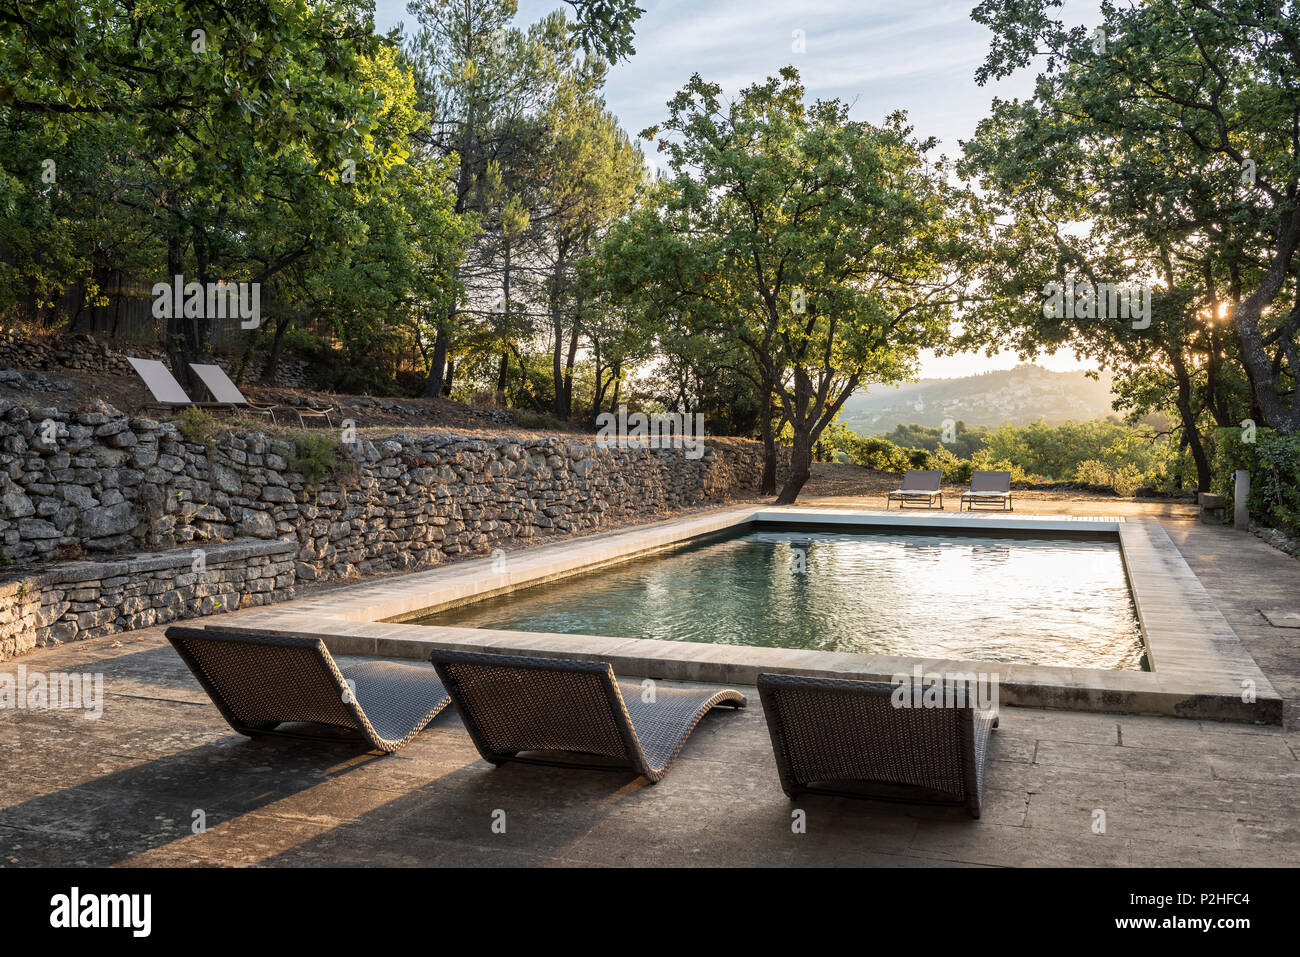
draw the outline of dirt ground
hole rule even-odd
[[[316,391],[249,385],[240,387],[242,394],[256,405],[298,406],[340,410],[331,417],[336,426],[344,418],[351,418],[359,428],[405,428],[411,425],[472,431],[495,431],[517,429],[526,432],[546,431],[522,427],[517,420],[526,413],[489,407],[472,407],[444,398],[402,398],[335,395]],[[21,403],[42,406],[77,407],[92,399],[99,399],[130,415],[160,416],[163,410],[148,405],[153,399],[139,378],[58,370],[40,373],[43,377],[69,383],[72,387],[67,392],[17,388],[0,384],[0,396]],[[296,428],[297,421],[292,413],[281,416],[276,417]],[[324,425],[323,420],[310,416],[307,425]],[[261,425],[265,424],[260,416],[252,416]]]

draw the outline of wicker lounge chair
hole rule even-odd
[[[305,427],[303,416],[323,417],[327,425],[332,426],[330,415],[336,408],[323,409],[305,408],[290,405],[258,406],[253,404],[248,400],[220,366],[216,365],[191,363],[191,368],[204,384],[213,397],[222,404],[239,410],[269,415],[274,424],[276,411],[293,413],[297,416],[300,427]]]
[[[358,732],[376,750],[392,753],[406,744],[451,702],[433,670],[412,663],[366,662],[340,669],[321,640],[172,627],[165,634],[232,728],[243,735],[279,734],[294,737],[317,737],[277,729],[281,723],[313,722]]]
[[[980,507],[994,508],[1004,511],[1013,511],[1010,487],[1011,474],[1007,471],[984,471],[978,470],[973,472],[969,490],[963,493],[959,505],[959,511],[964,506],[970,510]]]
[[[902,488],[887,493],[887,510],[893,501],[898,501],[900,509],[910,504],[920,507],[934,508],[936,497],[938,502],[937,508],[943,510],[943,494],[941,490],[941,470],[906,470]]]
[[[997,726],[998,715],[968,707],[896,707],[893,701],[895,685],[886,683],[767,674],[759,674],[757,682],[784,792],[792,798],[802,793],[924,804],[966,807],[974,818],[980,815],[987,748],[991,729]]]
[[[635,771],[655,783],[662,778],[705,713],[718,704],[745,707],[746,698],[736,690],[709,688],[694,690],[656,687],[653,701],[645,702],[641,684],[617,683],[608,663],[438,650],[429,656],[483,758],[496,765],[509,761],[591,769],[621,769]],[[559,757],[567,754],[598,759],[587,763]]]

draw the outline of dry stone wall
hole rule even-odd
[[[0,384],[5,384],[4,373],[18,377],[9,383],[20,387],[24,384],[17,370],[67,371],[135,377],[134,371],[127,361],[127,356],[165,360],[167,355],[160,347],[143,344],[106,341],[86,333],[48,337],[31,337],[18,332],[0,330]],[[275,385],[287,388],[303,388],[309,385],[306,360],[282,355],[277,371]],[[244,375],[244,381],[258,382],[267,357],[258,352]],[[230,372],[233,364],[229,356],[219,355],[212,360]]]
[[[748,440],[708,438],[701,458],[689,459],[684,449],[600,448],[593,437],[446,433],[399,435],[336,446],[330,433],[315,433],[337,463],[316,485],[304,475],[306,451],[258,432],[226,432],[190,441],[173,422],[126,416],[96,401],[78,410],[24,407],[0,398],[0,577],[0,647],[0,658],[32,647],[210,612],[218,597],[225,609],[289,597],[296,583],[430,565],[526,542],[666,515],[683,508],[756,495],[762,447]],[[196,552],[205,555],[206,572],[179,585]],[[164,567],[115,566],[143,558]],[[228,549],[255,545],[270,550],[246,554]],[[164,598],[167,583],[182,590],[177,598]]]

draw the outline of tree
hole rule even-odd
[[[1103,6],[1101,26],[1091,33],[1081,26],[1068,27],[1048,14],[1054,0],[983,0],[972,16],[992,29],[995,38],[977,81],[1006,76],[1042,55],[1046,63],[1035,93],[1040,115],[1058,113],[1076,151],[1107,139],[1128,153],[1158,147],[1171,150],[1171,163],[1146,165],[1163,173],[1145,183],[1151,199],[1176,196],[1191,173],[1210,209],[1200,209],[1190,241],[1202,250],[1226,241],[1229,256],[1235,247],[1226,230],[1247,237],[1242,244],[1264,267],[1250,276],[1239,269],[1235,275],[1244,284],[1227,309],[1255,406],[1266,424],[1287,431],[1300,430],[1300,360],[1295,339],[1300,323],[1300,284],[1296,275],[1296,252],[1300,242],[1300,140],[1294,134],[1300,119],[1300,12],[1281,3],[1255,0],[1161,0],[1129,7]],[[1216,289],[1206,289],[1219,302]]]
[[[635,51],[632,45],[634,23],[645,10],[636,6],[633,0],[563,0],[575,12],[575,20],[570,29],[585,53],[599,56],[611,64],[631,56]]]
[[[578,264],[593,251],[598,238],[616,219],[626,213],[645,174],[644,161],[598,95],[596,78],[587,79],[578,70],[575,79],[562,79],[542,118],[548,132],[538,190],[535,222],[541,233],[534,252],[534,271],[540,281],[550,327],[554,395],[553,412],[558,418],[567,419],[573,414],[574,365],[593,310],[591,284],[580,277]]]
[[[353,0],[329,0],[309,6],[289,0],[211,4],[182,0],[168,5],[126,4],[106,0],[78,3],[56,1],[41,5],[0,3],[0,116],[38,117],[46,136],[80,137],[119,133],[131,148],[103,199],[133,213],[132,222],[150,233],[162,252],[158,271],[208,284],[229,279],[265,282],[319,248],[322,230],[336,220],[337,185],[350,160],[366,176],[377,176],[404,157],[406,130],[380,125],[392,112],[375,77],[386,67],[384,39],[375,35],[370,6]],[[214,317],[177,309],[167,320],[165,343],[176,376],[193,386],[189,363],[206,358],[211,348]],[[260,260],[249,237],[275,235],[276,249],[262,248]],[[268,229],[263,214],[278,222]]]
[[[535,163],[542,129],[536,117],[546,103],[558,73],[554,51],[569,44],[569,27],[558,13],[525,31],[510,26],[517,9],[516,0],[412,0],[407,7],[420,25],[405,50],[417,77],[421,109],[429,116],[429,134],[420,137],[424,150],[454,162],[450,186],[456,213],[487,213],[484,201],[495,194],[484,182],[490,171],[509,180],[512,170]],[[432,396],[444,391],[449,353],[464,303],[453,299],[437,328],[425,394]],[[490,290],[499,272],[481,245],[457,271],[456,279],[465,285],[468,297],[496,298]]]
[[[655,193],[653,205],[629,219],[611,245],[609,264],[626,294],[641,296],[664,317],[672,314],[693,332],[736,344],[749,354],[764,409],[760,416],[769,476],[775,473],[774,421],[769,397],[774,396],[792,431],[791,470],[777,502],[790,504],[809,477],[814,445],[850,394],[866,381],[895,382],[912,372],[919,349],[944,339],[950,310],[959,300],[965,259],[955,208],[967,201],[945,181],[945,168],[926,159],[934,143],[915,141],[901,113],[889,116],[880,127],[848,119],[848,106],[835,99],[806,105],[797,70],[788,66],[776,77],[742,90],[736,102],[723,106],[720,87],[696,76],[670,101],[668,121],[643,133],[668,154],[672,177]]]

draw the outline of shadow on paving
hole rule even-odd
[[[345,741],[305,742],[268,738],[252,741],[232,735],[170,755],[150,758],[139,764],[12,804],[0,811],[0,864],[55,866],[119,864],[151,850],[193,841],[200,845],[226,825],[330,782],[341,781],[364,770],[370,762],[381,760],[381,755],[358,751],[358,745]],[[63,748],[68,760],[84,767],[89,759],[84,751]],[[207,833],[193,833],[196,811],[200,812]],[[255,841],[251,842],[250,857],[257,857]],[[56,754],[48,753],[52,764],[60,760]]]

